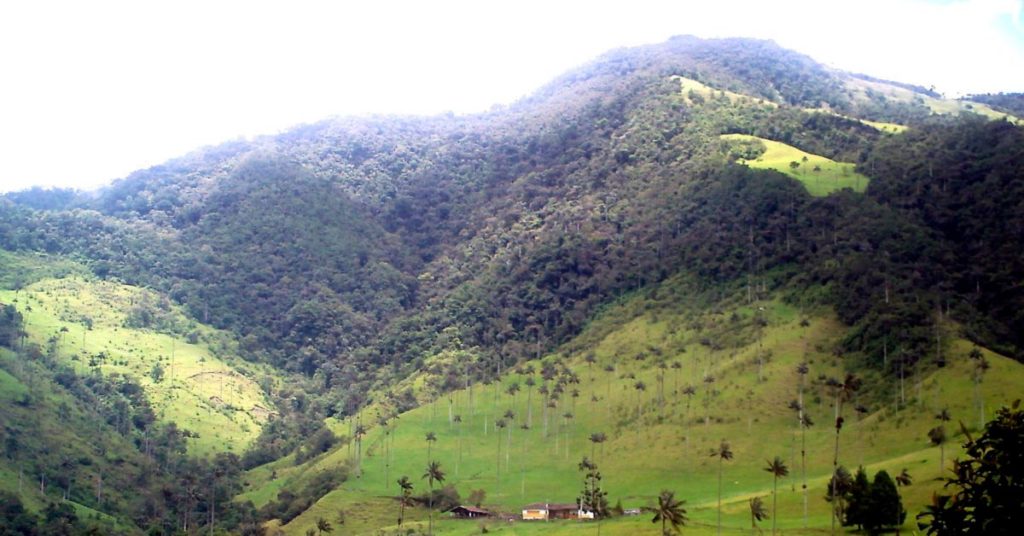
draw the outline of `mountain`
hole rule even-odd
[[[727,365],[726,348],[750,349],[754,303],[778,303],[830,329],[818,343],[831,375],[851,371],[872,379],[872,401],[892,400],[884,387],[940,373],[966,345],[1018,360],[1024,357],[1024,294],[1021,290],[1024,134],[1011,108],[942,99],[922,88],[827,69],[809,58],[764,41],[679,37],[657,45],[612,51],[507,107],[469,116],[334,118],[272,136],[209,147],[126,177],[93,194],[37,190],[6,195],[0,203],[0,246],[10,254],[5,287],[44,303],[53,294],[47,285],[79,274],[82,293],[99,293],[105,281],[127,296],[153,296],[113,307],[120,328],[165,335],[164,344],[206,346],[223,365],[225,377],[245,378],[253,402],[279,418],[246,426],[244,451],[235,463],[276,489],[287,482],[259,472],[261,466],[335,455],[351,448],[354,430],[341,426],[371,408],[401,414],[483,381],[510,383],[508,372],[553,355],[580,376],[580,359],[597,349],[593,326],[643,317],[634,311],[607,321],[617,305],[653,303],[700,317],[691,300],[732,315],[700,321],[716,328],[682,339],[712,350],[703,374]],[[46,355],[46,343],[81,318],[57,314],[23,328]],[[288,492],[307,499],[340,483],[294,479]],[[173,528],[174,518],[157,522],[123,500],[115,506],[142,528],[154,523]],[[147,373],[131,361],[120,370],[92,367],[148,386]],[[304,499],[290,502],[263,514],[282,518],[301,514]],[[608,366],[654,351],[642,349],[602,357]],[[180,522],[200,506],[169,500]],[[56,363],[76,357],[55,344],[48,355]],[[6,344],[27,353],[26,337],[12,337]],[[150,433],[148,421],[123,435]],[[627,428],[633,418],[627,410],[615,425]],[[225,519],[236,527],[255,513]],[[680,349],[651,342],[663,355]],[[183,394],[199,392],[200,385],[180,385]],[[273,498],[265,489],[256,507]]]

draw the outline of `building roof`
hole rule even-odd
[[[477,507],[471,506],[460,505],[452,509],[451,511],[462,510],[467,512],[479,514],[484,515],[492,515],[491,512]]]

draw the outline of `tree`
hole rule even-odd
[[[603,444],[607,439],[606,433],[601,432],[597,432],[590,435],[589,439],[592,444],[592,449],[591,458],[596,461],[595,449],[597,444],[602,444],[602,450],[603,448]]]
[[[413,489],[413,485],[407,476],[403,476],[396,482],[400,487],[401,492],[400,501],[400,515],[397,521],[400,528],[404,521],[404,510],[406,505],[407,505]]]
[[[316,522],[316,526],[318,533],[318,535],[322,535],[324,532],[329,533],[333,532],[333,527],[328,520],[324,519],[323,517],[319,517]]]
[[[789,473],[788,469],[780,457],[776,456],[773,460],[769,461],[765,470],[773,474],[773,502],[772,525],[772,534],[775,534],[776,530],[777,512],[777,482],[778,478],[787,476]]]
[[[940,473],[944,468],[944,446],[947,440],[946,432],[944,426],[940,425],[929,430],[928,437],[931,444],[940,448]]]
[[[897,487],[893,480],[886,471],[880,470],[875,476],[871,484],[866,507],[862,512],[862,521],[864,529],[871,534],[878,534],[886,527],[902,525],[906,516],[906,512],[903,508]]]
[[[502,436],[500,430],[503,430],[507,425],[506,419],[500,419],[495,422],[495,427],[499,430],[496,434],[497,438],[496,480],[496,484],[500,485],[501,447]]]
[[[863,467],[859,467],[853,478],[844,496],[847,504],[842,521],[842,526],[856,526],[862,529],[866,526],[866,520],[871,511],[870,498],[871,484]]]
[[[797,366],[796,371],[799,377],[798,392],[798,427],[801,433],[801,466],[803,501],[803,512],[804,528],[807,528],[808,522],[808,493],[806,463],[806,430],[814,424],[806,411],[806,407],[803,402],[804,386],[806,376],[809,372],[809,366],[805,360]]]
[[[849,400],[853,393],[859,390],[862,381],[853,374],[848,373],[842,383],[830,378],[829,385],[833,387],[835,391],[835,443],[833,464],[834,474],[838,473],[839,463],[840,441],[840,434],[844,421],[842,414],[842,408],[843,402]],[[840,503],[837,501],[833,501],[832,531],[835,532],[835,528],[836,521],[842,519],[835,507]],[[832,495],[837,496],[838,490],[832,489]],[[833,478],[833,485],[837,484],[838,480]]]
[[[602,518],[608,515],[607,493],[601,487],[601,483],[602,477],[597,465],[588,458],[584,456],[577,468],[584,473],[584,488],[577,500],[577,502],[583,510],[593,512],[596,519]]]
[[[645,511],[655,513],[651,523],[656,523],[661,522],[662,532],[663,536],[665,536],[679,532],[679,527],[684,526],[687,520],[687,511],[683,506],[686,500],[677,500],[674,496],[674,492],[667,490],[662,490],[658,498],[656,507],[644,507]],[[669,531],[669,526],[671,526],[671,531]]]
[[[431,445],[438,440],[434,432],[430,431],[425,434],[425,440],[427,443],[427,454],[428,464],[431,457]]]
[[[425,472],[421,478],[428,480],[429,491],[428,502],[430,513],[428,527],[428,534],[432,534],[433,512],[433,486],[435,482],[439,483],[443,483],[445,479],[445,475],[439,463],[435,461],[431,461],[427,467]]]
[[[839,466],[834,472],[827,486],[825,500],[832,504],[833,520],[837,518],[842,519],[845,515],[846,505],[846,501],[853,482],[852,477],[845,467]]]
[[[1002,408],[977,439],[973,439],[962,422],[961,427],[967,439],[964,445],[965,460],[953,462],[952,477],[945,477],[946,487],[954,490],[952,494],[935,494],[931,505],[918,516],[919,526],[930,534],[1017,534],[1020,530],[1021,497],[1024,497],[1024,454],[1019,446],[1024,445],[1024,411],[1020,411],[1020,401],[1016,400],[1010,408]]]
[[[757,523],[769,517],[762,500],[760,497],[752,497],[749,501],[749,505],[751,516],[752,529],[757,530]]]
[[[718,485],[718,499],[717,518],[718,534],[721,534],[721,508],[722,486],[723,462],[733,458],[733,454],[728,443],[724,440],[722,440],[718,449],[712,449],[711,456],[719,458]]]

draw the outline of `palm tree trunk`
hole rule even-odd
[[[721,505],[722,483],[722,462],[723,460],[721,456],[719,456],[719,464],[718,487],[718,498],[717,521],[717,532],[718,536],[722,535],[721,534]]]
[[[773,502],[772,525],[772,532],[773,536],[774,536],[776,532],[777,512],[777,481],[778,477],[776,475],[773,479]]]

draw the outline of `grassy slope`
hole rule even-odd
[[[714,97],[716,95],[723,95],[733,103],[762,104],[775,108],[779,105],[774,102],[726,90],[720,90],[702,83],[696,80],[680,76],[671,77],[680,82],[681,92],[688,103],[692,103],[689,96],[691,92],[706,99]]]
[[[475,386],[472,405],[466,390],[453,395],[454,411],[465,420],[460,427],[448,424],[446,398],[402,415],[394,432],[394,445],[385,479],[384,430],[374,426],[364,440],[363,477],[350,481],[283,528],[285,534],[302,534],[320,517],[333,519],[338,508],[350,513],[346,531],[365,533],[394,526],[397,511],[395,478],[408,474],[421,492],[427,483],[420,479],[427,461],[425,433],[431,430],[439,436],[431,457],[439,461],[464,498],[477,487],[487,490],[486,506],[514,514],[522,504],[535,501],[572,502],[582,486],[576,466],[581,456],[590,453],[589,433],[603,431],[610,438],[596,454],[612,504],[619,499],[627,508],[650,504],[661,489],[671,489],[687,501],[693,525],[706,528],[715,524],[718,463],[706,454],[724,438],[730,442],[736,458],[725,464],[723,523],[734,530],[749,527],[748,498],[759,494],[770,504],[771,477],[762,469],[769,457],[782,456],[792,473],[779,483],[779,526],[791,530],[803,527],[795,415],[785,405],[796,396],[797,376],[793,369],[806,353],[812,369],[808,379],[842,374],[829,350],[843,329],[827,314],[811,315],[809,327],[800,327],[801,312],[779,302],[762,302],[769,325],[763,332],[763,351],[770,357],[758,382],[752,308],[736,302],[726,307],[723,314],[689,312],[685,306],[662,307],[638,297],[608,309],[572,346],[581,349],[567,357],[581,379],[572,424],[561,429],[552,419],[545,438],[539,394],[533,390],[531,430],[514,429],[508,467],[505,460],[507,432],[496,437],[492,421],[514,405],[503,386],[522,377],[506,375],[495,397],[493,386]],[[861,399],[873,408],[861,419],[848,407],[840,460],[849,467],[864,464],[872,471],[909,469],[916,483],[902,491],[909,510],[908,525],[938,487],[939,451],[928,445],[925,432],[936,424],[932,415],[946,403],[954,416],[977,427],[977,411],[972,407],[966,343],[958,340],[948,345],[951,365],[921,377],[920,388],[909,378],[907,405],[897,410],[892,403],[895,387],[869,377]],[[831,397],[819,381],[804,395],[816,426],[808,432],[809,524],[816,531],[829,525],[829,506],[821,499],[831,467],[833,441]],[[284,459],[249,473],[250,492],[243,496],[259,504],[271,499],[282,485],[294,486],[317,471],[334,469],[350,457],[345,446],[297,468]],[[1019,363],[988,353],[993,369],[982,387],[990,411],[1024,389],[1024,370]],[[656,356],[681,362],[677,385],[693,384],[699,389],[686,420],[686,398],[677,393],[675,372],[670,368],[665,381],[666,404],[659,410]],[[490,522],[489,529],[511,534],[555,534],[578,527],[573,523],[535,524]],[[606,522],[607,534],[658,533],[647,517]],[[706,393],[701,380],[706,370],[717,378],[710,406],[711,424],[700,423]],[[440,533],[464,534],[476,529],[477,523],[451,520],[441,523]],[[637,392],[625,374],[632,373],[649,387],[642,395],[642,425],[637,427]],[[514,402],[517,423],[527,416],[525,388]],[[726,349],[713,352],[696,341],[709,336],[724,343]],[[599,361],[592,376],[581,356],[592,350]],[[955,437],[947,449],[946,461],[951,459],[961,438]],[[567,396],[556,414],[572,411],[572,399]],[[618,367],[611,375],[601,369],[608,363]],[[633,359],[640,352],[649,356],[643,362]],[[700,334],[692,328],[696,322],[705,326]]]
[[[849,188],[862,193],[870,180],[855,171],[855,164],[835,161],[825,157],[806,152],[784,143],[743,134],[728,134],[721,137],[727,140],[755,140],[764,144],[766,151],[754,161],[743,160],[739,162],[758,169],[771,169],[787,175],[802,183],[812,196],[824,196],[844,188]],[[794,170],[791,166],[791,162],[798,162],[800,166]],[[814,171],[816,166],[820,171]]]
[[[905,88],[894,86],[881,82],[877,82],[854,78],[849,78],[846,85],[854,94],[855,98],[867,99],[866,92],[870,90],[884,95],[896,101],[909,102],[917,99],[934,113],[956,115],[967,112],[976,113],[993,120],[1005,119],[1019,125],[1024,125],[1024,119],[1002,112],[993,109],[985,104],[971,101],[948,99],[938,99],[917,93]]]
[[[159,417],[200,435],[189,444],[191,452],[203,454],[227,450],[239,453],[256,437],[272,406],[253,378],[258,375],[270,375],[270,370],[231,358],[226,337],[212,329],[188,320],[175,307],[167,306],[166,315],[181,330],[172,334],[125,327],[126,312],[132,304],[146,300],[159,303],[160,298],[150,291],[106,281],[99,281],[74,276],[61,279],[41,279],[18,291],[0,289],[0,303],[14,303],[24,316],[30,340],[45,348],[50,338],[56,338],[58,356],[83,374],[94,366],[104,373],[123,373],[136,378],[144,388]],[[5,270],[13,263],[32,266],[32,258],[4,253]],[[156,383],[149,373],[158,362],[165,371],[163,380]],[[196,344],[188,344],[182,335],[187,329],[200,335]],[[91,329],[86,326],[87,318],[93,320]]]

